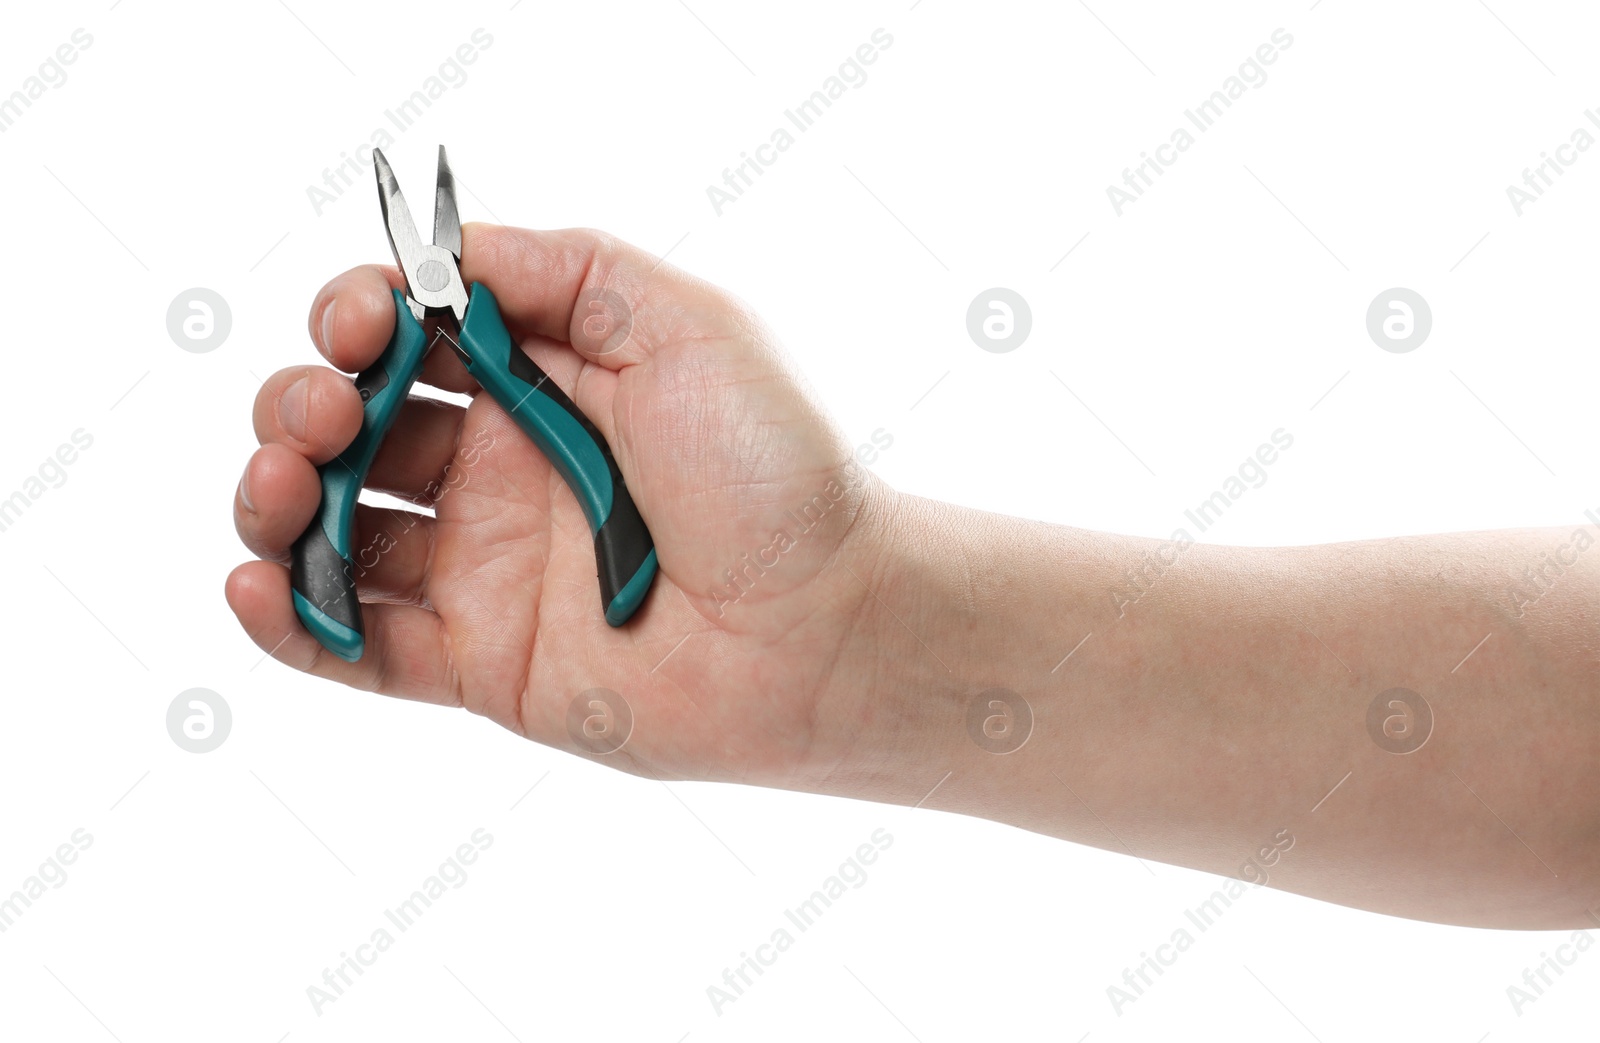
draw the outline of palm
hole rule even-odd
[[[773,734],[800,736],[816,693],[818,650],[843,639],[838,626],[814,622],[812,583],[839,546],[855,504],[839,497],[846,460],[834,431],[793,386],[771,373],[766,345],[677,340],[656,346],[649,360],[616,372],[579,360],[566,346],[530,343],[531,352],[570,387],[586,415],[611,418],[615,451],[654,534],[661,568],[644,606],[626,627],[614,630],[602,620],[591,535],[576,500],[550,465],[491,399],[479,394],[465,416],[456,473],[437,502],[435,555],[424,593],[448,633],[464,705],[534,739],[571,746],[570,703],[597,687],[621,694],[634,715],[634,730],[618,758],[649,774],[700,774],[705,762],[727,762],[726,750],[768,748]],[[794,541],[774,543],[780,530]]]

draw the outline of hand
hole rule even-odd
[[[601,616],[592,539],[579,504],[550,464],[490,396],[477,393],[468,408],[413,395],[374,460],[367,486],[435,509],[435,516],[359,505],[354,540],[367,643],[363,659],[350,664],[323,650],[298,622],[289,592],[288,550],[312,518],[321,493],[316,468],[345,448],[359,431],[363,406],[349,379],[325,367],[295,366],[272,375],[256,397],[253,419],[259,442],[234,498],[235,527],[258,561],[236,567],[227,580],[227,601],[256,644],[293,668],[358,688],[469,709],[539,742],[586,754],[568,731],[568,706],[590,688],[608,688],[626,698],[634,718],[632,736],[607,762],[654,777],[738,779],[793,786],[806,765],[841,757],[853,714],[825,713],[830,679],[845,660],[854,675],[873,654],[873,642],[854,625],[866,601],[878,526],[864,524],[893,494],[854,463],[850,446],[802,387],[764,326],[733,297],[609,236],[589,231],[538,232],[468,223],[463,229],[462,277],[493,289],[512,335],[605,435],[656,543],[660,571],[641,609],[627,626],[613,630]],[[312,338],[327,360],[348,373],[376,361],[394,330],[392,290],[405,284],[393,266],[363,266],[337,277],[316,296],[309,313]],[[440,344],[426,362],[420,381],[454,393],[480,390],[448,346]],[[632,312],[629,331],[597,329],[585,304],[601,289],[620,295]]]

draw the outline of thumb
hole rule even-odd
[[[467,282],[480,281],[494,293],[511,334],[518,340],[537,337],[568,343],[584,358],[614,371],[646,361],[663,345],[714,339],[737,343],[752,321],[745,306],[732,295],[616,237],[591,229],[540,231],[471,222],[463,224],[462,275]]]

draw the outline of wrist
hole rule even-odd
[[[835,566],[841,584],[853,594],[836,680],[817,700],[817,742],[799,788],[868,800],[966,810],[987,804],[996,772],[1009,775],[1018,762],[1010,756],[1027,743],[1034,715],[1048,703],[1058,656],[1049,657],[1066,613],[1044,614],[1040,594],[1062,562],[1060,541],[1075,531],[971,510],[902,493],[876,482],[863,492],[860,511]],[[957,793],[967,794],[951,806],[944,802]]]

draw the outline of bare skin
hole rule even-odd
[[[470,223],[464,227],[463,276],[493,287],[514,336],[606,435],[656,541],[662,572],[633,622],[612,630],[600,615],[590,534],[574,496],[494,401],[480,394],[468,408],[413,398],[380,452],[367,485],[434,508],[436,517],[360,507],[356,547],[383,548],[360,578],[368,652],[353,665],[324,652],[293,615],[286,555],[320,497],[315,469],[352,441],[362,406],[348,378],[327,367],[293,367],[268,379],[254,405],[259,442],[233,502],[236,527],[255,560],[228,576],[226,598],[253,641],[291,667],[355,687],[473,710],[528,738],[653,778],[733,781],[961,812],[1136,856],[1254,880],[1327,901],[1445,924],[1540,929],[1600,927],[1600,555],[1572,550],[1574,527],[1442,535],[1309,547],[1261,549],[1169,544],[993,515],[898,493],[855,464],[851,448],[787,363],[772,333],[734,297],[600,232],[532,232]],[[313,301],[309,330],[324,358],[347,373],[374,362],[392,333],[395,268],[368,265],[335,278]],[[567,730],[569,704],[594,687],[623,694],[635,721],[625,747],[606,756],[584,750]],[[580,302],[604,287],[633,309],[626,342],[596,339]],[[1384,703],[1377,732],[1368,729],[1369,704],[1395,687],[1426,698],[1433,726]],[[435,350],[422,381],[450,391],[477,391],[453,354]],[[1545,567],[1547,593],[1509,594],[1526,566]],[[1427,739],[1408,753],[1380,747],[1385,730],[1403,746]]]

